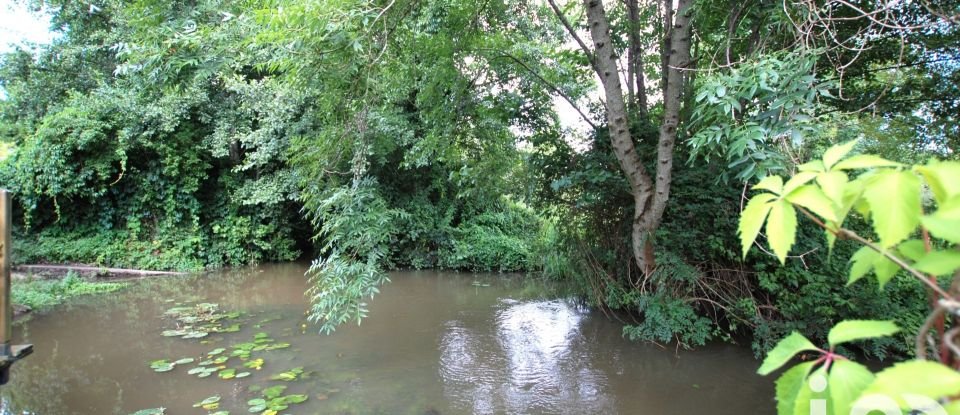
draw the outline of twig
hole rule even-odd
[[[936,284],[932,283],[921,273],[911,267],[900,258],[854,232],[848,229],[843,228],[833,229],[827,226],[818,218],[802,207],[796,206],[802,213],[813,221],[822,228],[842,239],[850,239],[858,242],[872,249],[896,264],[934,291],[944,299],[955,300],[949,294]]]

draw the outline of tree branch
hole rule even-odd
[[[536,71],[514,55],[502,51],[498,51],[501,57],[510,59],[518,64],[530,73],[543,84],[570,104],[577,112],[583,120],[595,130],[599,127],[578,107],[571,97],[570,97],[556,86],[544,78]]]
[[[870,248],[896,264],[934,291],[944,299],[954,301],[956,300],[936,284],[927,279],[925,275],[916,270],[900,258],[861,236],[855,232],[845,228],[833,229],[827,226],[818,218],[802,207],[794,205],[803,214],[813,221],[819,226],[825,230],[832,233],[839,238],[844,239],[850,239],[858,242]]]
[[[577,34],[575,30],[558,6],[555,0],[548,0],[549,3],[552,9],[567,31],[570,35],[578,44],[587,57],[588,61],[595,72],[600,76],[600,70],[596,62],[593,52]]]

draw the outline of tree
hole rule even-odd
[[[642,34],[638,19],[639,7],[636,0],[628,1],[630,24],[625,27],[629,59],[625,76],[630,94],[628,103],[624,96],[619,65],[620,52],[613,36],[610,20],[602,0],[584,0],[583,4],[593,45],[589,47],[579,36],[555,1],[549,0],[553,10],[585,53],[602,86],[604,97],[606,121],[612,147],[620,166],[630,185],[634,208],[631,240],[634,260],[640,269],[648,275],[655,267],[653,236],[660,223],[669,197],[675,147],[680,120],[685,71],[691,60],[692,0],[680,0],[674,9],[673,1],[663,1],[660,32],[663,36],[660,53],[664,64],[661,73],[661,94],[663,98],[663,112],[658,134],[656,155],[643,157],[637,150],[631,129],[636,123],[647,122],[648,112],[647,103],[652,101],[648,94],[644,79]],[[644,158],[654,160],[654,173],[652,177],[644,163]]]

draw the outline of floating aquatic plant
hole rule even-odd
[[[165,409],[167,408],[159,407],[161,408],[156,408],[146,409],[140,410],[133,413],[130,415],[164,415],[165,413]]]
[[[250,413],[261,413],[261,415],[274,415],[281,411],[287,409],[289,405],[302,403],[308,400],[308,396],[303,394],[298,394],[281,396],[287,387],[283,384],[270,387],[261,390],[262,398],[253,399],[247,402]]]
[[[170,362],[165,359],[157,360],[150,363],[150,368],[157,372],[166,372],[170,371],[174,369],[176,365],[174,362]]]
[[[293,381],[298,379],[304,372],[302,367],[297,367],[281,373],[275,374],[269,378],[271,380],[288,381]]]
[[[194,404],[193,407],[199,407],[205,409],[209,411],[218,409],[221,398],[219,395],[214,395]]]

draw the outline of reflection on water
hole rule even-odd
[[[493,323],[471,329],[460,320],[449,321],[440,343],[441,355],[441,373],[445,394],[456,408],[474,414],[510,413],[611,413],[616,412],[611,396],[599,393],[607,382],[604,374],[590,367],[589,356],[584,354],[587,339],[581,334],[579,324],[586,313],[563,300],[526,302],[505,301],[495,307]]]
[[[346,326],[330,336],[317,335],[314,326],[301,331],[306,307],[304,265],[284,264],[215,273],[199,277],[144,280],[118,295],[85,298],[45,315],[35,315],[15,328],[16,341],[35,343],[35,354],[13,367],[11,383],[0,389],[0,415],[128,414],[140,409],[163,406],[172,414],[197,414],[205,412],[191,405],[210,395],[222,395],[221,408],[236,414],[247,413],[246,401],[255,397],[248,386],[278,384],[267,379],[270,375],[298,366],[314,374],[309,379],[290,384],[290,393],[308,393],[310,400],[285,412],[293,414],[684,414],[706,412],[721,414],[773,413],[772,381],[753,374],[758,364],[746,349],[720,345],[675,355],[673,351],[623,340],[618,324],[567,301],[538,299],[536,286],[512,277],[489,274],[405,272],[391,274],[392,281],[370,305],[371,316],[360,326]],[[198,356],[208,350],[240,342],[262,330],[293,347],[268,353],[264,370],[242,380],[200,379],[187,375],[184,368],[167,373],[152,373],[147,362],[158,359]],[[229,310],[243,310],[249,314],[243,331],[210,337],[211,344],[159,336],[163,326],[159,316],[175,302],[212,301]],[[476,280],[490,286],[474,286]]]

